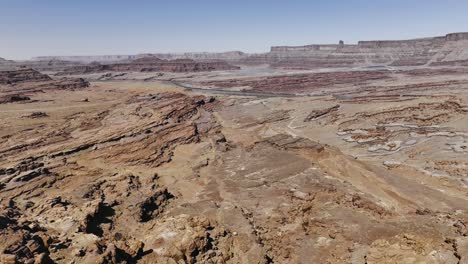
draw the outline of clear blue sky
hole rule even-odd
[[[24,59],[39,55],[86,55],[109,54],[132,54],[150,52],[216,51],[239,50],[249,52],[260,52],[267,51],[271,45],[300,45],[314,43],[336,43],[341,39],[348,43],[353,43],[359,40],[384,39],[399,39],[440,35],[450,32],[468,31],[468,0],[291,0],[287,1],[265,0],[171,0],[164,1],[124,0],[0,0],[0,57],[12,59]]]

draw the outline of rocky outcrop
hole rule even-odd
[[[0,104],[0,263],[95,263],[99,264],[198,263],[353,263],[465,263],[468,257],[468,209],[467,176],[468,160],[467,103],[468,67],[419,67],[407,69],[352,69],[294,72],[249,70],[232,73],[186,74],[142,74],[114,72],[93,74],[106,82],[88,83],[81,79],[67,78],[39,81],[34,79],[0,85],[0,98],[8,98],[10,104]],[[150,83],[117,81],[114,76],[132,77],[137,75],[157,77]],[[341,62],[338,54],[334,58],[320,57],[320,64],[335,65],[353,60],[354,53]],[[152,57],[134,61],[136,67],[168,63]],[[300,54],[303,50],[293,51],[273,51],[284,60],[290,52]],[[415,62],[407,57],[394,64],[405,65]],[[200,96],[215,91],[216,97]],[[160,76],[174,82],[157,81]],[[446,45],[459,46],[460,40]],[[91,64],[95,67],[114,64]]]
[[[383,101],[358,106],[353,99],[345,102],[331,96],[262,98],[223,95],[215,98],[191,94],[157,82],[143,86],[117,82],[95,83],[86,89],[53,86],[73,79],[3,85],[9,92],[27,90],[33,104],[0,105],[0,260],[2,263],[405,263],[417,260],[422,263],[457,263],[457,259],[466,260],[467,196],[462,187],[445,178],[425,175],[399,161],[381,163],[395,157],[389,152],[403,149],[414,156],[404,162],[410,164],[419,159],[426,170],[432,160],[418,158],[426,155],[411,146],[420,145],[430,155],[437,153],[428,139],[417,141],[435,131],[452,129],[450,124],[463,128],[466,102],[449,98],[458,95],[436,95],[408,100],[394,95],[389,103]],[[265,90],[284,87],[291,91],[338,88],[334,91],[343,96],[347,92],[372,92],[371,85],[381,85],[381,90],[392,91],[388,84],[412,77],[411,85],[433,73],[414,71],[406,75],[397,71],[347,71],[234,79],[233,85],[246,84]],[[464,178],[466,143],[462,134],[453,136],[455,163],[438,161],[439,170],[450,170]],[[374,156],[354,155],[363,146],[370,147]],[[443,152],[449,151],[443,144],[435,146]],[[445,75],[443,81],[462,75]],[[222,78],[212,72],[207,79]],[[416,140],[405,139],[409,132]]]
[[[101,125],[98,133],[93,127],[81,125],[93,119],[87,116],[73,118],[55,133],[42,131],[44,137],[37,142],[7,151],[9,157],[23,157],[17,165],[1,167],[0,175],[0,242],[0,256],[3,263],[54,263],[58,261],[89,263],[135,263],[140,260],[144,263],[152,263],[174,259],[191,263],[227,260],[232,257],[228,249],[234,247],[229,233],[214,221],[203,217],[177,215],[172,218],[167,216],[167,212],[177,202],[178,196],[166,187],[157,174],[145,175],[123,172],[115,175],[106,173],[93,174],[91,167],[81,168],[73,161],[73,157],[90,155],[91,159],[105,160],[117,166],[121,164],[157,168],[171,161],[175,147],[195,143],[216,129],[208,111],[214,100],[200,96],[189,96],[178,93],[162,93],[148,96],[136,96],[110,111],[99,115],[97,122]],[[72,177],[72,186],[60,188],[64,192],[58,195],[52,193],[53,185],[67,182]],[[26,189],[41,192],[39,201],[22,192]],[[82,168],[89,176],[95,174],[81,185],[76,180],[80,181]],[[9,202],[6,197],[18,197],[29,197],[26,204],[14,198]],[[38,151],[43,153],[25,158],[22,153]],[[74,175],[65,176],[67,168],[74,168]],[[71,132],[82,134],[79,140],[73,139]],[[4,161],[6,156],[1,155],[0,160]],[[197,121],[203,115],[203,121]]]
[[[33,98],[36,94],[46,92],[44,91],[59,90],[76,90],[85,88],[89,86],[89,83],[83,79],[79,78],[65,78],[53,80],[50,76],[41,73],[31,69],[19,69],[21,70],[7,71],[0,71],[0,104],[7,103],[17,103],[34,102]]]
[[[67,90],[73,90],[85,88],[89,86],[91,84],[85,80],[81,78],[61,78],[63,79],[54,80],[54,81],[36,86],[37,89],[48,89]]]
[[[24,95],[18,94],[10,94],[12,95],[8,95],[0,96],[0,104],[7,103],[13,103],[18,102],[29,101],[32,99],[29,97]]]
[[[317,152],[321,152],[324,151],[324,146],[316,142],[314,142],[308,139],[304,138],[297,137],[295,138],[289,135],[282,134],[278,134],[267,138],[255,143],[258,144],[268,144],[276,148],[288,150],[309,150]]]
[[[309,115],[308,114],[304,120],[304,122],[307,122],[312,121],[330,114],[335,112],[339,110],[340,106],[341,105],[336,105],[329,108],[321,109],[312,111]]]
[[[453,41],[468,40],[468,32],[461,32],[457,33],[451,33],[446,35],[445,39],[448,41]]]
[[[23,116],[26,118],[36,119],[39,118],[44,118],[48,117],[47,113],[39,111],[35,111],[37,112],[32,112],[31,114]]]
[[[24,82],[31,82],[48,81],[52,80],[48,75],[44,74],[41,73],[32,69],[19,69],[21,70],[7,71],[0,71],[0,84],[14,84]]]

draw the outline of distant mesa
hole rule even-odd
[[[468,32],[460,32],[458,33],[451,33],[446,35],[446,41],[453,41],[468,40]]]
[[[408,66],[464,66],[468,65],[468,32],[460,32],[458,33],[451,33],[444,36],[403,40],[382,40],[360,41],[356,44],[345,44],[343,40],[336,44],[313,44],[301,46],[273,46],[269,53],[251,56],[244,61],[249,64],[258,64],[265,63],[274,68],[298,70],[321,68],[337,68],[360,67],[389,66],[393,67]]]
[[[402,40],[382,40],[360,41],[356,44],[349,44],[345,45],[344,41],[340,40],[338,44],[314,44],[302,46],[275,46],[271,47],[271,52],[298,51],[307,51],[330,50],[347,47],[345,48],[401,48],[413,46],[424,45],[439,45],[444,43],[448,41],[453,41],[468,40],[468,32],[460,32],[458,33],[450,33],[445,36],[425,38]]]
[[[223,70],[233,70],[240,69],[240,67],[231,65],[223,61],[199,62],[189,59],[164,60],[154,56],[149,56],[136,59],[129,62],[106,64],[94,63],[86,65],[71,67],[57,74],[60,75],[83,74],[111,71],[116,72],[197,72]]]
[[[86,63],[97,62],[95,61],[102,62],[112,62],[137,59],[136,58],[139,56],[135,55],[100,55],[96,56],[43,56],[33,57],[32,60],[35,61],[41,61],[58,60],[74,62]]]
[[[73,56],[44,56],[36,57],[29,61],[14,62],[0,59],[0,70],[10,69],[16,69],[20,67],[31,68],[41,71],[48,71],[63,72],[60,74],[80,74],[109,71],[166,72],[192,72],[222,70],[235,70],[240,68],[236,66],[265,66],[277,69],[294,70],[302,70],[322,68],[379,67],[434,66],[468,66],[468,32],[456,32],[442,36],[401,40],[366,40],[353,44],[347,44],[342,40],[332,44],[313,44],[297,46],[272,46],[269,52],[249,54],[239,51],[217,52],[156,53],[147,53],[132,55]]]
[[[58,60],[73,62],[78,63],[86,63],[97,62],[109,64],[109,63],[124,62],[128,62],[136,60],[141,58],[152,57],[156,57],[160,59],[170,60],[183,59],[191,59],[199,62],[203,62],[217,60],[228,61],[236,61],[249,55],[245,53],[240,51],[229,51],[227,52],[221,52],[217,53],[213,52],[197,52],[175,53],[148,53],[133,55],[111,55],[89,56],[41,56],[32,58],[33,61]]]
[[[4,59],[5,58],[0,57],[0,65],[2,65],[14,63],[13,61]]]

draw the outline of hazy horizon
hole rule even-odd
[[[459,0],[439,1],[384,1],[358,0],[353,2],[336,0],[324,2],[320,1],[267,1],[263,0],[227,2],[210,0],[198,1],[179,0],[168,3],[164,1],[127,1],[115,0],[89,1],[70,1],[48,0],[43,1],[21,0],[0,0],[0,32],[2,36],[0,43],[0,58],[22,60],[40,56],[123,55],[145,53],[215,52],[232,51],[241,51],[249,53],[266,52],[271,46],[282,45],[304,45],[316,43],[337,43],[340,39],[348,43],[356,43],[360,40],[406,39],[439,36],[454,32],[468,31],[468,17],[464,14],[468,7],[468,2]]]

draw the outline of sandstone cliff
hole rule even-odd
[[[325,44],[327,45],[316,44],[301,46],[274,46],[269,53],[252,55],[247,58],[241,59],[244,64],[268,64],[275,68],[298,69],[305,69],[329,67],[357,67],[380,66],[418,66],[429,65],[433,66],[446,65],[465,65],[468,60],[468,33],[452,33],[445,36],[405,40],[388,40],[360,41],[356,44],[345,44],[341,42],[337,44]]]

